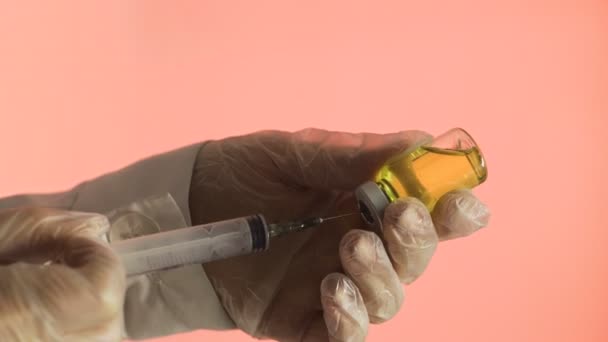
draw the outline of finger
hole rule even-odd
[[[108,231],[109,225],[107,218],[102,215],[42,208],[21,208],[0,211],[0,227],[5,228],[0,231],[0,257],[5,258],[16,258],[20,261],[35,261],[31,259],[55,257],[58,252],[56,242],[67,236],[84,236],[96,238]]]
[[[428,134],[418,131],[408,131],[390,134],[379,134],[363,133],[357,134],[327,131],[316,129],[309,129],[292,133],[269,131],[259,133],[255,136],[259,145],[285,181],[305,187],[322,190],[331,189],[349,191],[364,182],[372,178],[375,173],[388,158],[431,138]]]
[[[101,290],[108,286],[113,287],[122,285],[122,264],[109,248],[100,243],[99,236],[107,232],[110,226],[106,217],[98,214],[60,211],[52,209],[34,208],[1,211],[0,215],[0,227],[7,227],[0,230],[0,259],[11,259],[15,261],[43,262],[48,261],[61,263],[73,268],[77,268],[80,274]]]
[[[0,336],[4,336],[8,332],[16,330],[30,331],[37,330],[36,336],[44,340],[60,341],[71,335],[78,335],[88,331],[94,331],[101,333],[116,334],[116,330],[111,331],[112,326],[121,316],[122,308],[118,305],[108,305],[104,299],[104,294],[96,292],[97,288],[75,270],[62,265],[44,266],[22,263],[16,263],[9,266],[0,268],[0,300],[3,304],[0,310]],[[122,294],[114,293],[114,297],[121,298]]]
[[[330,341],[334,342],[350,341],[348,342],[364,341],[367,333],[369,322],[368,314],[362,297],[357,287],[354,282],[344,275],[339,273],[331,273],[323,279],[321,286],[321,298],[324,315],[323,315]]]
[[[360,230],[351,230],[342,238],[339,249],[340,258],[343,268],[356,285],[361,293],[370,318],[370,322],[375,323],[383,322],[393,317],[398,311],[403,301],[404,295],[402,286],[379,237],[372,232]]]
[[[392,259],[396,271],[402,281],[408,284],[411,283],[421,275],[427,267],[436,249],[438,242],[438,237],[436,232],[429,212],[422,202],[414,198],[406,198],[397,200],[387,207],[384,216],[383,233],[386,241],[389,254]]]
[[[443,196],[438,202],[432,214],[433,220],[440,240],[448,240],[467,236],[472,234],[487,225],[490,217],[490,210],[480,200],[476,198],[470,190],[465,189],[450,192]]]
[[[12,307],[26,315],[34,315],[33,320],[48,319],[55,319],[63,324],[62,328],[64,332],[89,328],[98,323],[110,320],[121,314],[125,283],[124,270],[119,260],[108,247],[95,239],[109,228],[109,222],[101,215],[74,213],[43,209],[20,209],[0,212],[0,253],[3,259],[10,259],[15,263],[0,268],[1,289],[0,302],[13,303]],[[22,261],[32,261],[49,260],[56,262],[47,266],[27,264]],[[96,309],[86,315],[80,315],[81,312],[88,312],[92,306]]]

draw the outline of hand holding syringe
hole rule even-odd
[[[202,264],[214,261],[267,250],[270,244],[270,239],[319,225],[327,221],[344,217],[353,214],[346,214],[337,216],[323,218],[318,217],[291,222],[268,224],[262,215],[256,215],[200,225],[114,242],[110,246],[121,258],[129,276],[141,274],[192,264]]]

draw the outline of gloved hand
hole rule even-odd
[[[380,323],[392,318],[398,311],[404,299],[402,283],[410,283],[420,276],[429,263],[439,240],[468,235],[487,224],[489,211],[470,191],[462,190],[447,194],[439,201],[431,215],[418,200],[412,198],[396,201],[386,211],[382,238],[366,230],[363,222],[356,216],[271,241],[270,250],[262,255],[245,256],[203,265],[225,308],[240,329],[254,336],[285,341],[364,341],[369,323]],[[426,133],[411,131],[387,135],[334,133],[318,130],[305,130],[293,134],[270,131],[210,142],[203,146],[197,158],[190,195],[190,204],[194,223],[202,223],[262,212],[272,222],[319,215],[330,215],[357,211],[353,189],[371,178],[387,158],[429,137]]]
[[[126,279],[121,261],[98,239],[110,226],[105,216],[35,208],[0,210],[0,341],[120,341],[122,337],[122,310]]]

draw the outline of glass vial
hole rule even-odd
[[[374,180],[361,185],[355,192],[363,219],[368,225],[381,229],[384,210],[390,203],[400,198],[408,196],[418,198],[432,211],[437,201],[449,191],[465,188],[471,189],[484,182],[487,177],[487,168],[482,154],[478,146],[470,135],[462,129],[455,128],[435,138],[431,142],[412,147],[387,161],[377,173]]]

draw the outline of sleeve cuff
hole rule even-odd
[[[202,329],[221,330],[235,328],[235,325],[224,309],[201,265],[193,265],[129,278],[124,309],[126,334],[128,338],[135,339],[151,338]],[[73,210],[104,213],[126,206],[146,198],[168,193],[173,197],[184,217],[186,225],[192,225],[189,207],[189,192],[192,172],[197,155],[202,145],[198,144],[140,161],[127,168],[108,174],[80,185],[74,189],[75,195]],[[161,230],[177,229],[181,226],[160,226]]]

